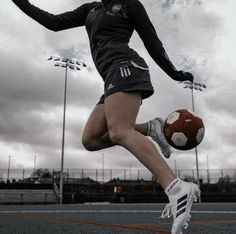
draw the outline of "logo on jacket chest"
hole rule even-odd
[[[120,4],[116,4],[112,6],[111,9],[110,9],[106,11],[107,15],[114,16],[116,16],[121,17],[122,15],[122,5]]]
[[[120,4],[115,4],[117,5],[113,5],[112,8],[112,12],[114,13],[118,12],[122,9],[122,5]]]

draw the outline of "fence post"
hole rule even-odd
[[[195,177],[194,168],[192,171],[192,181],[194,182],[195,181]]]
[[[22,180],[24,181],[25,168],[24,170],[23,168],[22,175]]]
[[[210,171],[211,170],[207,169],[207,181],[209,185],[210,183]]]
[[[52,182],[54,185],[55,179],[54,176],[55,178],[54,172],[54,168],[52,171]]]
[[[110,169],[110,182],[112,179],[112,169]]]
[[[71,170],[67,169],[67,185],[69,182],[69,175],[70,171]]]
[[[222,180],[224,176],[223,172],[223,169],[221,169],[221,174]]]

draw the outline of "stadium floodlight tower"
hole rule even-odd
[[[204,89],[206,89],[206,85],[202,83],[193,82],[189,81],[183,81],[185,82],[181,82],[179,83],[184,85],[183,89],[184,88],[185,89],[189,89],[191,90],[192,104],[192,111],[195,112],[194,95],[194,91],[198,91],[203,92]],[[198,153],[198,149],[196,146],[195,150],[196,164],[197,179],[197,183],[200,189],[200,185],[199,170]],[[201,198],[199,198],[199,202],[201,202]]]
[[[65,77],[64,96],[64,102],[63,121],[62,140],[61,160],[60,180],[60,191],[59,189],[60,195],[60,204],[63,204],[63,182],[64,162],[64,155],[65,135],[65,131],[66,113],[66,109],[67,91],[68,69],[76,71],[80,71],[83,67],[84,68],[88,66],[83,62],[79,60],[60,57],[51,56],[51,57],[47,59],[54,62],[54,66],[64,68],[65,70]]]

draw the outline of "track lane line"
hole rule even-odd
[[[33,214],[24,214],[8,213],[7,215],[15,217],[22,219],[22,218],[29,219],[37,221],[41,221],[54,222],[70,224],[75,224],[90,225],[99,227],[104,228],[104,227],[109,228],[122,229],[136,231],[151,233],[167,234],[171,234],[169,231],[165,230],[155,229],[151,229],[138,226],[131,226],[128,224],[111,224],[100,222],[94,221],[90,221],[61,218],[57,217],[41,216]]]
[[[30,213],[34,214],[41,213],[162,213],[162,210],[6,210],[2,210],[1,212],[0,210],[0,214],[5,214],[10,213],[8,214],[15,213]],[[200,214],[236,214],[236,211],[191,211],[191,213]]]

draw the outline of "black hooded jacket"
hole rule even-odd
[[[12,0],[22,11],[42,25],[51,30],[55,31],[59,31],[80,26],[85,26],[89,37],[92,56],[97,69],[104,80],[105,80],[108,72],[115,66],[122,61],[127,60],[134,60],[138,65],[147,67],[145,61],[132,49],[128,45],[134,30],[136,30],[141,38],[147,50],[156,63],[171,77],[175,80],[178,72],[169,59],[162,45],[142,3],[138,0],[102,0],[102,2],[97,2],[87,3],[82,5],[73,11],[68,12],[58,15],[54,15],[40,9],[30,4],[28,0]]]

